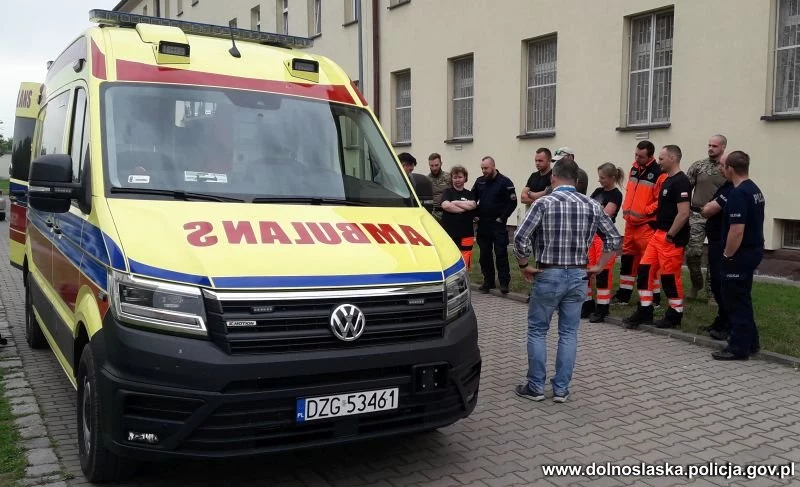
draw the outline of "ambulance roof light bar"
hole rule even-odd
[[[313,40],[309,38],[242,29],[210,24],[175,20],[99,9],[94,9],[89,12],[90,16],[90,22],[99,24],[125,26],[134,26],[139,23],[177,27],[187,34],[230,39],[232,37],[237,40],[258,42],[290,48],[307,48],[313,46]]]

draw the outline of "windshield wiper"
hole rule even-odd
[[[218,201],[221,202],[243,202],[244,200],[239,198],[201,193],[183,191],[181,190],[171,190],[146,188],[110,187],[110,193],[125,194],[158,195],[167,196],[187,201],[192,200]]]
[[[368,203],[362,201],[331,198],[309,197],[257,197],[252,200],[253,203],[274,203],[323,205],[323,204],[332,205],[357,206],[368,206]]]

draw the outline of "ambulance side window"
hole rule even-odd
[[[88,128],[88,122],[86,96],[86,91],[82,88],[76,88],[75,93],[71,126],[71,134],[70,153],[72,161],[72,166],[73,182],[80,182],[82,162],[88,148],[89,135]]]
[[[341,138],[341,143],[344,159],[344,173],[353,177],[364,180],[373,180],[373,169],[370,160],[369,146],[363,138],[362,133],[356,121],[350,117],[342,115],[339,119]]]
[[[43,123],[42,134],[40,140],[40,146],[37,152],[39,156],[49,154],[62,154],[66,153],[64,149],[64,139],[69,97],[70,92],[67,91],[52,99],[43,110]]]

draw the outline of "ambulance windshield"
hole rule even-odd
[[[417,206],[403,174],[375,123],[366,111],[357,107],[306,98],[259,92],[222,89],[129,84],[108,85],[103,94],[104,158],[107,190],[114,187],[117,193],[141,191],[150,197],[162,190],[220,195],[248,201],[270,202],[316,200],[374,206]]]

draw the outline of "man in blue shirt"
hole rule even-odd
[[[718,311],[713,323],[705,329],[712,338],[719,340],[727,340],[730,330],[730,325],[721,290],[721,266],[725,243],[722,232],[723,220],[723,212],[733,185],[730,181],[726,180],[716,191],[712,198],[702,209],[701,216],[706,219],[705,228],[705,233],[708,240],[708,270],[709,284],[716,302]],[[718,166],[720,172],[725,178],[725,168],[728,155],[724,154],[720,157]]]
[[[722,264],[722,297],[728,314],[731,327],[728,345],[724,350],[712,353],[712,357],[717,360],[747,360],[750,354],[757,352],[760,348],[758,332],[754,317],[751,294],[754,273],[763,258],[764,250],[764,238],[763,229],[765,210],[765,199],[761,190],[749,177],[750,158],[745,152],[735,151],[728,155],[725,171],[726,177],[734,186],[729,195],[723,214],[723,233],[725,241]]]

